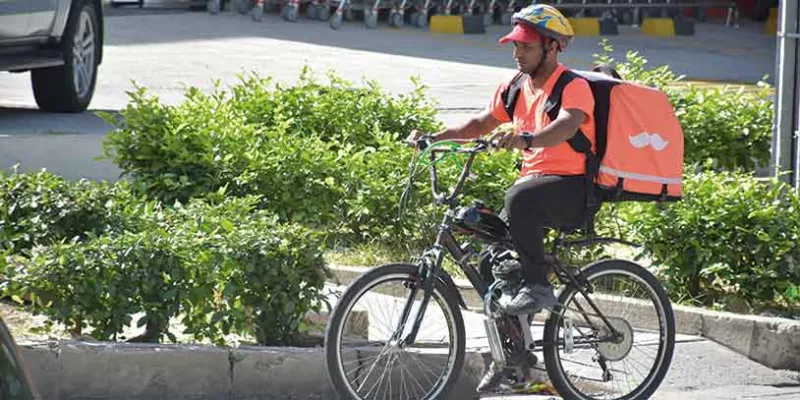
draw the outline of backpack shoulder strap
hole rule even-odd
[[[562,99],[563,92],[567,85],[579,76],[571,71],[564,71],[556,82],[546,103],[545,109],[551,121],[556,119],[561,109]],[[568,140],[569,145],[577,152],[584,154],[588,156],[592,153],[592,144],[582,131],[578,130],[576,134]]]
[[[505,110],[510,120],[513,120],[515,107],[521,90],[526,80],[527,75],[520,71],[512,80],[510,83],[502,93],[502,97]]]
[[[598,172],[600,159],[592,152],[592,143],[580,129],[579,129],[574,136],[567,140],[574,151],[581,153],[585,155],[586,179],[586,191],[587,195],[586,202],[585,229],[587,233],[594,234],[593,214],[599,209],[599,200],[594,189],[594,180]],[[558,79],[545,105],[547,114],[552,122],[556,119],[561,109],[563,92],[567,85],[579,76],[575,73],[571,71],[564,71]]]

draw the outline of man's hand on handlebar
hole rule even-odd
[[[470,139],[472,140],[457,139],[453,140],[455,141],[479,143],[485,145],[487,149],[491,149],[500,148],[509,150],[516,149],[527,149],[529,146],[529,140],[531,136],[528,132],[520,135],[516,135],[511,132],[497,132],[486,139]],[[414,130],[404,139],[408,145],[416,149],[423,150],[430,145],[437,141],[433,135],[426,134],[418,130]]]
[[[409,146],[420,149],[424,148],[428,144],[432,141],[432,136],[415,129],[405,138],[406,142]],[[429,143],[424,143],[427,141]]]
[[[488,140],[495,147],[509,150],[514,149],[518,149],[523,150],[529,148],[529,143],[525,135],[531,136],[525,133],[518,135],[514,134],[514,132],[508,132],[498,131],[490,136]]]

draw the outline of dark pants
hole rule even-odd
[[[505,206],[502,215],[509,224],[510,232],[522,262],[522,276],[528,284],[547,284],[548,267],[544,258],[544,228],[579,228],[584,221],[586,206],[586,182],[584,176],[541,176],[523,179],[507,190],[505,198]]]

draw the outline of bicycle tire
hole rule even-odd
[[[411,280],[417,280],[418,267],[410,264],[387,264],[370,270],[349,285],[339,300],[332,313],[326,331],[325,343],[326,367],[329,379],[338,394],[343,398],[368,400],[355,393],[347,382],[346,375],[342,368],[342,358],[339,350],[346,318],[357,301],[372,288],[383,282],[391,281],[393,277],[399,279],[406,277]],[[437,280],[429,307],[438,299],[451,318],[454,347],[454,355],[448,361],[450,367],[444,380],[440,376],[439,381],[421,400],[438,399],[445,398],[452,389],[458,379],[464,364],[466,341],[465,329],[463,319],[458,303],[454,295],[447,286]]]
[[[658,301],[662,317],[658,318],[664,320],[663,334],[659,335],[658,361],[650,370],[643,383],[628,394],[615,399],[621,400],[650,398],[660,385],[669,369],[674,351],[675,345],[675,320],[672,307],[666,292],[654,275],[638,264],[624,260],[601,260],[585,267],[582,272],[587,281],[591,282],[594,277],[601,277],[612,272],[619,272],[638,277],[640,282],[645,284]],[[554,387],[565,400],[587,400],[596,398],[582,392],[567,378],[558,353],[559,345],[546,346],[543,350],[547,372]],[[561,314],[553,313],[545,323],[544,336],[544,341],[550,343],[559,343],[558,333],[561,322]],[[566,302],[579,292],[574,284],[567,284],[558,297],[559,302],[566,305]]]

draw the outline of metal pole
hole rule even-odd
[[[791,63],[790,71],[794,71],[793,75],[794,77],[793,96],[790,103],[786,106],[793,108],[794,119],[794,123],[791,129],[792,137],[794,145],[794,164],[793,173],[795,190],[800,194],[800,5],[795,1],[784,1],[784,11],[788,17],[783,17],[782,30],[782,39],[791,43],[795,53],[793,58],[786,57],[786,62]]]
[[[771,168],[774,172],[783,181],[797,185],[800,170],[796,169],[798,163],[796,153],[797,142],[794,133],[797,129],[795,125],[798,105],[797,87],[798,83],[797,75],[798,71],[798,38],[789,36],[796,36],[800,18],[798,14],[800,10],[796,1],[782,1],[779,14],[780,20],[778,31],[776,62],[776,90],[775,117],[772,146]],[[793,175],[779,175],[786,171],[793,172]]]

